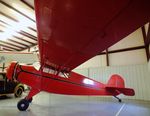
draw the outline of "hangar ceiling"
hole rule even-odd
[[[22,51],[26,49],[30,48],[36,45],[37,45],[37,34],[35,17],[34,4],[34,0],[0,0],[0,51]],[[114,53],[118,52],[134,50],[139,49],[145,49],[147,55],[147,59],[149,59],[150,55],[148,47],[150,43],[150,24],[148,24],[147,35],[144,27],[141,27],[142,33],[143,33],[144,45],[142,46],[137,46],[129,48],[124,49],[114,50],[108,51],[108,48],[105,53],[104,51],[98,55],[105,54],[106,54],[107,57],[109,53]],[[33,50],[37,52],[39,50]]]
[[[31,46],[37,45],[37,38],[36,25],[34,7],[34,0],[0,0],[0,49],[6,51],[21,51],[28,48],[33,47]]]

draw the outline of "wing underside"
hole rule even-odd
[[[146,23],[150,20],[150,13],[149,0],[108,0],[110,1],[104,0],[43,0],[35,0],[35,7],[37,23],[38,35],[38,40],[40,52],[40,59],[42,64],[46,65],[63,70],[69,71],[73,69],[82,63],[96,55],[117,42],[138,28]]]

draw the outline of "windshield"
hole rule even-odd
[[[40,63],[41,62],[35,62],[34,61],[33,66],[36,70],[39,70],[41,66]]]

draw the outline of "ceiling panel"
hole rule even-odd
[[[11,51],[9,50],[16,51],[21,51],[30,47],[37,45],[37,35],[35,17],[34,4],[34,0],[0,0],[0,50]]]
[[[23,2],[20,0],[1,0],[12,7],[16,9],[22,13],[23,13],[32,19],[35,20],[35,13],[33,9],[32,9]],[[31,0],[31,1],[32,1],[33,0]]]

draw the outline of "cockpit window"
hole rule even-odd
[[[59,75],[60,77],[69,78],[69,73],[64,73],[60,72]]]
[[[53,74],[57,74],[57,70],[56,72],[55,70],[45,67],[43,68],[43,72]]]
[[[63,72],[58,72],[58,71],[51,68],[44,67],[43,70],[43,72],[55,75],[57,75],[64,78],[69,78],[69,73]],[[34,64],[33,62],[33,67],[37,70],[39,71],[41,67],[40,62],[35,62]]]
[[[43,70],[43,72],[55,75],[57,75],[64,78],[68,78],[69,77],[69,73],[59,72],[56,70],[50,68],[44,67]]]
[[[41,66],[40,63],[41,62],[35,62],[34,61],[33,66],[36,70],[39,70]]]

